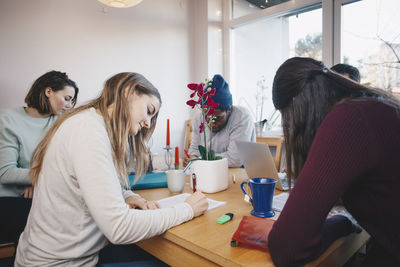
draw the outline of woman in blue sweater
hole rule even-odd
[[[0,222],[0,242],[15,242],[18,238],[19,234],[23,231],[30,208],[33,191],[28,175],[30,163],[31,155],[42,137],[58,116],[75,105],[79,89],[74,81],[70,80],[66,73],[55,71],[50,71],[39,77],[33,84],[25,98],[27,107],[22,107],[4,110],[0,115],[0,211],[3,216]]]

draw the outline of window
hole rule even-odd
[[[267,118],[270,122],[274,121],[273,129],[280,129],[280,118],[276,119],[276,115],[272,100],[272,84],[275,73],[278,67],[287,59],[293,56],[308,56],[320,60],[322,59],[322,14],[320,6],[298,12],[294,11],[281,16],[258,20],[233,29],[232,34],[231,80],[231,87],[235,100],[236,104],[248,107],[253,115],[254,121],[261,121]]]
[[[361,82],[397,93],[400,93],[400,10],[400,1],[396,0],[365,0],[342,6],[342,27],[341,62],[353,65],[360,70],[361,78]]]
[[[289,37],[290,53],[290,57],[296,56],[307,57],[311,57],[318,60],[322,60],[322,8],[317,9],[302,13],[293,15],[289,17]]]

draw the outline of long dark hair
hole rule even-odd
[[[63,90],[65,86],[70,86],[74,88],[75,93],[71,101],[73,108],[75,105],[77,100],[79,89],[75,82],[69,78],[65,72],[54,71],[54,70],[46,73],[36,79],[25,98],[25,101],[28,106],[34,108],[41,114],[50,114],[52,111],[50,102],[48,98],[45,94],[45,91],[48,87],[55,91]]]
[[[275,108],[281,111],[282,117],[282,125],[285,138],[286,154],[288,177],[293,178],[297,178],[305,162],[310,148],[317,130],[320,125],[327,114],[338,102],[353,99],[375,99],[396,107],[400,106],[399,101],[386,91],[365,86],[328,69],[322,62],[309,58],[294,57],[289,59],[282,64],[277,71],[273,83],[273,101]]]

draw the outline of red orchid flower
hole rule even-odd
[[[204,90],[204,85],[205,84],[202,83],[198,84],[197,93],[197,94],[199,98],[203,98]]]
[[[187,85],[188,88],[192,90],[196,90],[197,91],[198,84],[192,83],[191,83]]]
[[[219,103],[216,103],[210,96],[207,100],[207,106],[211,108],[217,108],[219,105]]]
[[[205,79],[205,82],[199,83],[200,84],[191,83],[186,86],[191,90],[190,96],[190,100],[185,103],[193,108],[196,106],[201,109],[202,115],[202,120],[199,126],[199,132],[204,134],[204,146],[199,145],[199,149],[203,148],[204,149],[201,156],[204,159],[209,160],[209,155],[208,150],[212,151],[211,146],[207,149],[206,134],[205,127],[211,127],[210,125],[212,121],[215,116],[215,109],[219,106],[211,97],[216,94],[215,88],[211,88],[212,80]],[[219,157],[212,157],[211,161]]]
[[[193,100],[192,100],[190,100],[185,103],[193,108],[192,109],[198,104],[198,102]]]
[[[204,131],[204,123],[201,123],[199,127],[200,133],[203,133]]]
[[[193,98],[196,93],[201,97],[203,89],[203,84],[199,84],[191,83],[186,86],[191,90],[193,90],[193,91],[190,95],[191,98]]]
[[[214,88],[210,90],[208,94],[211,96],[214,96],[216,91],[216,89]]]
[[[205,93],[204,94],[208,96],[212,96],[215,95],[215,88],[213,89],[212,90],[209,86],[206,90],[205,88]]]

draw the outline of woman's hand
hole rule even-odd
[[[33,196],[33,186],[28,186],[24,187],[22,192],[21,195],[25,198],[32,198]]]
[[[132,209],[137,208],[144,210],[151,209],[156,209],[160,208],[160,207],[157,201],[148,201],[141,197],[131,196],[127,198],[126,197],[125,201]]]
[[[194,213],[194,217],[197,217],[203,214],[208,208],[208,203],[207,199],[204,194],[198,191],[196,191],[196,192],[187,198],[185,202],[189,204],[192,208]]]

